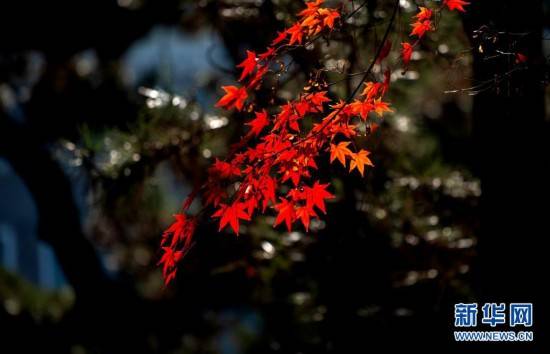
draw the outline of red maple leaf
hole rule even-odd
[[[190,245],[191,241],[196,225],[196,220],[184,214],[175,214],[174,217],[176,220],[170,227],[163,232],[163,243],[167,242],[170,236],[172,237],[170,243],[170,247],[176,247],[179,242],[183,243],[183,247],[186,248]]]
[[[282,32],[278,32],[278,36],[272,41],[271,45],[274,46],[280,43],[284,40],[285,40],[288,34],[288,31],[280,31]]]
[[[413,17],[419,22],[422,22],[426,20],[430,20],[432,16],[433,12],[429,9],[425,7],[419,7],[419,13]]]
[[[401,44],[402,48],[401,55],[403,64],[405,68],[408,67],[413,52],[413,48],[414,48],[410,43],[404,42]]]
[[[351,105],[352,108],[354,113],[355,114],[360,116],[362,120],[366,120],[367,117],[374,107],[372,103],[367,100],[363,101],[355,100]]]
[[[251,127],[249,134],[256,136],[258,136],[264,128],[266,126],[270,123],[269,122],[267,111],[265,109],[260,112],[256,112],[255,114],[255,118],[249,122],[245,123],[247,125]]]
[[[275,205],[275,209],[279,212],[274,223],[275,227],[284,221],[286,225],[289,232],[290,232],[292,228],[292,224],[296,217],[295,208],[294,203],[290,201],[290,203],[287,199],[280,197],[281,202]]]
[[[327,91],[321,91],[319,92],[313,93],[306,96],[306,99],[314,105],[315,109],[320,112],[323,111],[323,103],[332,101],[327,97],[326,96]]]
[[[205,201],[204,205],[211,205],[216,208],[221,202],[223,200],[227,197],[227,193],[226,189],[222,187],[219,183],[209,183],[204,193]]]
[[[410,35],[412,36],[416,35],[417,37],[422,38],[425,34],[426,32],[431,30],[432,29],[432,25],[430,20],[423,20],[425,21],[420,21],[416,22],[411,25],[413,27],[412,31]]]
[[[361,94],[363,96],[367,99],[365,100],[370,100],[374,98],[382,93],[382,84],[378,82],[371,82],[369,81],[364,84],[365,86]]]
[[[304,194],[306,201],[306,205],[309,205],[311,207],[315,206],[324,213],[326,213],[326,210],[324,200],[327,199],[331,199],[335,196],[326,190],[329,184],[320,184],[317,180],[312,187],[308,186],[304,187]]]
[[[461,0],[445,0],[444,4],[448,7],[449,10],[455,10],[455,9],[461,12],[465,12],[465,10],[463,6],[469,5],[471,3]]]
[[[297,23],[288,29],[287,31],[290,35],[289,45],[293,45],[295,43],[301,44],[302,42],[304,33],[302,28],[300,24]]]
[[[274,179],[268,175],[265,175],[260,178],[259,183],[259,188],[263,198],[262,205],[262,211],[266,211],[265,210],[269,202],[276,203],[276,189],[277,185]]]
[[[237,67],[242,68],[243,68],[243,70],[241,76],[240,75],[239,81],[241,81],[248,75],[253,72],[256,66],[257,62],[256,53],[252,51],[247,50],[247,58],[237,65]]]
[[[170,247],[162,247],[163,254],[159,261],[156,265],[163,265],[162,269],[165,285],[167,285],[175,277],[177,269],[177,263],[182,259],[184,255],[184,251],[174,251],[174,249]]]
[[[250,220],[250,215],[245,211],[246,207],[247,207],[245,203],[239,202],[235,202],[231,205],[221,204],[219,209],[212,216],[220,219],[220,223],[219,228],[220,232],[228,223],[234,231],[238,236],[239,232],[239,219],[246,220]]]
[[[214,177],[219,177],[217,178],[225,179],[229,178],[233,176],[240,176],[241,172],[239,168],[232,164],[224,161],[222,161],[217,158],[216,157],[215,161],[209,169],[209,174]]]
[[[239,88],[235,86],[222,86],[222,89],[227,93],[216,103],[216,107],[221,107],[229,110],[235,107],[238,111],[242,110],[244,103],[248,96],[246,89],[243,87]]]
[[[305,228],[307,233],[309,231],[310,217],[317,217],[316,213],[314,211],[310,205],[304,205],[306,206],[301,206],[296,209],[296,218],[300,219]]]

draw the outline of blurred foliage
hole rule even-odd
[[[9,315],[16,316],[30,316],[37,324],[60,321],[64,313],[74,305],[74,293],[68,288],[57,290],[44,290],[31,283],[0,268],[0,299],[2,299],[4,308]]]

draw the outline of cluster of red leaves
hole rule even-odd
[[[403,64],[405,70],[408,68],[414,48],[419,44],[421,39],[425,36],[427,32],[433,31],[435,28],[433,20],[436,14],[437,13],[442,11],[445,7],[451,11],[456,10],[461,12],[465,12],[464,6],[469,5],[469,2],[461,0],[444,0],[441,7],[434,9],[430,9],[426,7],[419,7],[419,12],[413,17],[415,21],[411,24],[412,30],[410,34],[411,37],[416,37],[416,39],[413,43],[405,42],[402,43],[401,55]]]
[[[212,218],[218,219],[220,231],[228,226],[238,235],[241,221],[249,221],[257,213],[263,213],[272,208],[276,214],[274,226],[284,224],[290,232],[296,223],[301,223],[307,232],[312,218],[317,218],[319,213],[326,213],[325,201],[335,197],[327,190],[330,184],[321,182],[315,175],[318,160],[327,154],[331,163],[337,161],[351,172],[356,169],[363,177],[366,166],[374,166],[369,157],[369,151],[355,147],[354,138],[361,133],[361,125],[369,127],[368,131],[373,131],[377,127],[370,117],[374,115],[380,117],[392,110],[384,97],[389,88],[391,75],[389,67],[383,63],[391,49],[391,41],[386,41],[378,52],[375,62],[385,69],[382,80],[365,82],[359,98],[335,101],[329,98],[323,85],[309,85],[296,98],[277,107],[258,108],[251,98],[262,83],[265,75],[271,72],[274,61],[289,48],[314,40],[315,36],[332,31],[341,15],[339,9],[323,7],[323,0],[306,2],[307,8],[297,14],[298,20],[287,29],[279,33],[265,52],[258,54],[248,50],[246,59],[236,66],[242,70],[239,79],[241,86],[222,86],[226,94],[217,102],[216,107],[247,112],[253,116],[246,124],[250,130],[235,147],[235,151],[224,161],[216,159],[209,169],[207,181],[201,187],[204,208],[213,210]],[[188,215],[188,208],[199,191],[195,191],[184,203],[182,213],[175,215],[176,221],[164,234],[161,246],[164,253],[159,263],[163,265],[163,272],[166,284],[175,277],[177,263],[192,245],[192,237],[197,221],[196,217]],[[432,10],[423,7],[415,18],[412,35],[422,38],[427,31],[434,30],[431,22]],[[408,65],[414,45],[403,43],[403,64]],[[460,0],[447,0],[443,3],[450,9],[461,10],[466,3]],[[304,124],[305,119],[312,124]]]

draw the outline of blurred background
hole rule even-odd
[[[163,1],[129,0],[35,2],[24,0],[0,4],[0,307],[0,353],[234,353],[346,353],[374,351],[378,348],[461,351],[478,347],[453,344],[453,304],[459,302],[535,302],[535,339],[542,338],[546,309],[543,292],[546,264],[542,253],[548,230],[548,119],[545,113],[548,44],[550,2],[474,1],[464,17],[446,12],[437,31],[415,51],[409,72],[393,71],[390,98],[395,110],[368,141],[359,141],[371,151],[375,166],[364,179],[324,162],[319,174],[333,183],[336,199],[328,205],[328,215],[313,222],[309,233],[272,228],[272,216],[259,217],[242,229],[241,237],[217,231],[217,222],[202,223],[196,235],[197,244],[181,264],[176,281],[165,289],[157,264],[160,235],[194,185],[204,180],[207,166],[243,134],[248,116],[214,109],[222,85],[236,81],[235,65],[244,59],[246,49],[263,51],[278,31],[290,24],[303,2],[286,0]],[[342,71],[356,72],[366,69],[388,22],[393,1],[369,0],[342,32],[288,55],[289,71],[281,80],[277,99],[288,100],[306,83],[310,71],[323,69],[328,81],[340,81],[331,87],[331,97],[347,97],[359,77],[343,79]],[[417,2],[402,0],[392,40],[395,53],[389,58],[397,64],[399,44],[408,37],[410,18],[417,10]],[[493,344],[501,352],[525,352],[542,348],[542,339],[533,344]],[[510,72],[516,63],[502,49],[528,55],[528,69]]]

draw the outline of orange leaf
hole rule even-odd
[[[350,166],[349,172],[353,171],[353,169],[357,168],[361,175],[362,177],[364,174],[364,166],[366,165],[370,166],[374,166],[370,159],[368,158],[369,152],[365,150],[361,149],[358,153],[352,153],[351,157]]]
[[[339,145],[331,144],[330,151],[331,151],[330,160],[331,164],[335,159],[338,159],[345,168],[346,166],[346,156],[350,155],[351,157],[352,151],[347,148],[347,146],[351,143],[348,141],[343,141],[345,142],[341,142],[337,144]]]
[[[340,17],[340,15],[337,11],[329,9],[324,8],[319,10],[319,13],[324,17],[323,22],[324,25],[331,29],[333,29],[335,20],[336,19]]]
[[[293,45],[295,43],[301,44],[302,43],[303,35],[304,34],[302,28],[299,24],[295,24],[286,31],[290,34],[289,45]]]
[[[375,99],[373,110],[380,116],[382,116],[384,112],[392,112],[394,111],[390,108],[389,107],[389,103],[381,101],[381,98],[380,98],[376,100]]]

